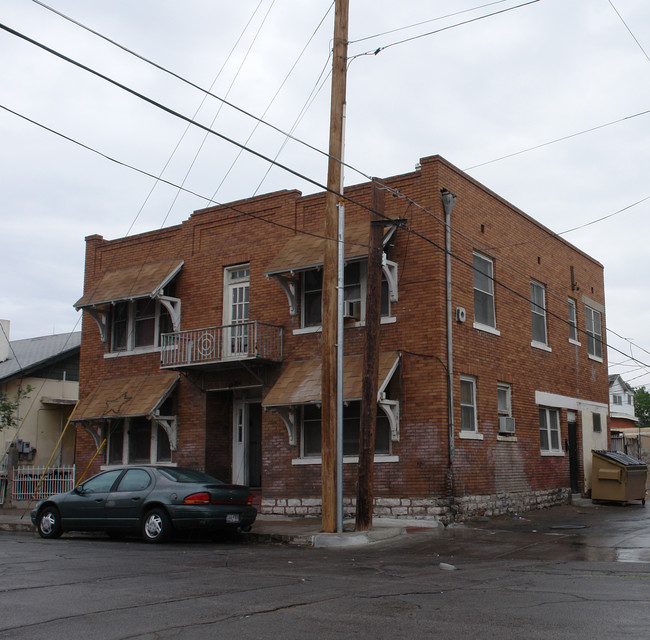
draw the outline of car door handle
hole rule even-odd
[[[100,503],[104,501],[104,499],[102,498],[96,498],[95,501],[96,503]]]
[[[142,498],[139,496],[135,496],[130,499],[135,502],[136,501],[138,501]]]

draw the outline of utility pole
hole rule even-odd
[[[359,444],[358,484],[356,510],[355,530],[361,531],[369,530],[372,526],[374,494],[374,456],[376,429],[379,357],[378,351],[381,310],[382,240],[386,221],[379,216],[384,214],[385,192],[374,179],[372,185],[372,207],[373,213],[371,218],[367,272],[367,284],[365,330],[365,344],[362,375],[362,389]]]
[[[328,172],[325,217],[325,233],[326,237],[323,272],[322,339],[321,443],[322,469],[322,531],[334,533],[337,529],[337,484],[336,480],[337,460],[337,418],[339,409],[337,399],[337,348],[342,348],[337,337],[339,309],[337,288],[339,280],[338,255],[339,222],[338,209],[343,204],[337,193],[343,193],[342,168],[346,89],[349,0],[336,0],[334,37],[329,151]]]

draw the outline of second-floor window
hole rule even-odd
[[[473,261],[474,314],[476,323],[490,327],[496,328],[494,297],[493,278],[493,260],[474,252]]]
[[[344,316],[350,320],[365,321],[367,261],[354,261],[345,265],[344,272]],[[322,325],[322,268],[302,271],[301,282],[301,293],[302,327],[316,327]],[[390,307],[388,283],[382,274],[381,299],[381,317],[386,317],[390,315]]]
[[[577,317],[576,310],[576,302],[572,299],[568,299],[568,313],[569,335],[569,341],[577,343],[578,341]]]
[[[587,350],[589,355],[598,359],[602,359],[602,340],[601,317],[601,313],[587,305],[585,308],[585,314],[587,341]]]
[[[168,310],[158,301],[151,298],[140,298],[133,301],[117,302],[112,306],[111,319],[111,351],[115,352],[124,351],[129,351],[142,348],[159,346],[159,338],[161,333],[169,332],[173,329]]]
[[[532,322],[532,342],[542,345],[547,345],[546,311],[545,304],[545,286],[535,281],[531,281],[531,300]]]

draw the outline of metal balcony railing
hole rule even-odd
[[[283,335],[281,326],[255,321],[172,333],[161,334],[161,368],[174,368],[255,359],[277,362],[282,361],[282,341]]]

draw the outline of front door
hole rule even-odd
[[[570,472],[570,481],[572,493],[579,493],[579,469],[578,450],[577,427],[577,422],[568,422],[568,448]]]
[[[260,401],[235,400],[233,410],[233,470],[232,481],[236,484],[241,484],[256,488],[261,487],[261,426],[262,410]]]

